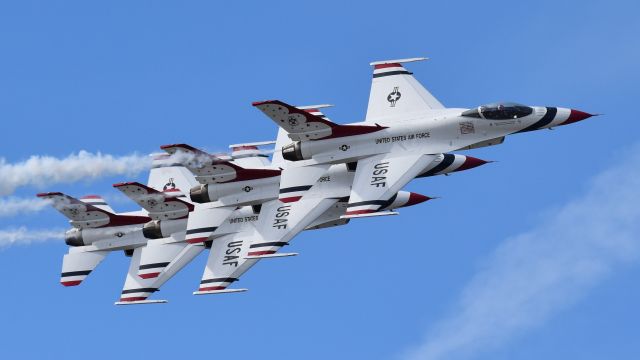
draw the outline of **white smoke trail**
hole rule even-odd
[[[19,198],[15,197],[1,198],[0,196],[0,217],[17,216],[17,215],[35,213],[41,211],[46,208],[51,203],[48,201],[37,198]]]
[[[58,183],[70,183],[83,180],[94,179],[105,176],[120,175],[133,176],[150,168],[152,160],[149,156],[135,154],[124,156],[115,156],[106,154],[82,151],[64,158],[57,158],[49,156],[31,156],[28,160],[14,164],[8,163],[4,158],[0,158],[0,195],[8,195],[13,193],[17,188],[25,186],[36,186],[41,187]]]
[[[494,348],[526,330],[539,325],[559,311],[585,296],[588,290],[604,279],[615,268],[640,259],[640,157],[640,147],[635,147],[624,161],[594,178],[585,194],[560,208],[534,229],[504,241],[487,260],[485,264],[465,287],[452,313],[440,321],[427,335],[423,343],[408,352],[405,358],[426,360],[466,358]]]
[[[35,155],[25,161],[13,164],[7,162],[5,158],[0,158],[0,196],[13,194],[17,188],[25,186],[33,186],[40,187],[53,185],[57,183],[67,183],[95,179],[101,177],[117,175],[134,176],[151,168],[153,161],[152,156],[135,154],[123,156],[114,156],[109,154],[95,153],[82,151],[64,158]],[[179,163],[196,168],[200,167],[214,160],[228,161],[234,158],[227,154],[217,154],[213,157],[205,153],[194,153],[178,151],[170,156],[164,157],[161,162],[173,163]],[[262,150],[260,154],[268,154],[269,150]]]
[[[0,248],[17,244],[24,245],[36,242],[41,242],[53,240],[62,240],[64,237],[64,230],[60,229],[30,230],[24,226],[17,228],[0,230]]]

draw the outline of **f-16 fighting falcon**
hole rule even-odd
[[[194,206],[185,196],[181,189],[190,189],[197,184],[192,174],[174,159],[167,155],[155,156],[149,176],[148,186],[133,182],[115,184],[114,186],[141,206],[143,210],[126,213],[116,214],[100,196],[92,195],[83,197],[79,200],[58,192],[42,193],[37,196],[49,200],[56,209],[69,218],[72,228],[64,235],[70,252],[64,256],[61,283],[65,286],[77,286],[91,273],[110,252],[121,250],[131,259],[129,268],[120,300],[116,304],[121,305],[166,302],[165,300],[146,300],[149,296],[157,290],[204,249],[203,244],[190,244],[184,242],[188,216],[194,210]],[[232,155],[223,155],[231,160],[235,157],[243,158],[254,155],[234,149]]]
[[[78,200],[60,193],[44,193],[37,196],[50,199],[55,207],[71,220],[72,229],[66,235],[69,252],[64,258],[61,283],[66,286],[78,285],[111,251],[124,250],[131,262],[119,304],[141,304],[165,301],[146,299],[203,250],[210,249],[207,264],[195,295],[246,291],[241,288],[227,288],[261,259],[288,257],[296,254],[278,252],[302,231],[344,225],[354,218],[396,215],[395,209],[415,205],[431,199],[423,195],[401,190],[412,179],[466,170],[488,163],[483,160],[451,152],[501,144],[508,135],[570,124],[594,116],[584,112],[566,108],[529,106],[513,103],[497,103],[471,108],[446,108],[425,89],[402,64],[426,59],[414,58],[373,62],[373,79],[365,122],[342,125],[332,122],[319,110],[330,105],[292,106],[277,100],[257,102],[253,104],[280,127],[271,163],[257,147],[274,142],[251,143],[232,145],[232,154],[210,154],[184,143],[161,146],[168,154],[156,158],[147,186],[132,181],[113,185],[141,206],[141,211],[117,214],[99,197],[91,196]]]
[[[189,217],[186,242],[193,243],[205,242],[211,249],[200,287],[194,294],[210,294],[242,291],[246,289],[226,289],[260,259],[291,256],[296,253],[276,253],[281,248],[304,229],[315,229],[346,224],[350,220],[339,218],[344,215],[354,172],[345,164],[328,165],[324,167],[311,168],[289,167],[282,157],[276,155],[270,167],[280,169],[276,177],[270,173],[244,169],[223,158],[205,153],[186,144],[176,144],[161,147],[173,155],[182,154],[186,160],[185,164],[202,184],[191,190],[191,199],[197,203],[201,203]],[[486,163],[485,161],[461,155],[446,154],[441,157],[446,162],[446,166],[424,168],[421,176],[439,175],[472,168]],[[381,206],[385,209],[393,209],[414,205],[430,199],[423,195],[399,191]],[[324,105],[298,108],[324,118],[318,109]],[[287,136],[282,131],[275,146],[282,145]],[[280,175],[289,171],[288,182],[283,181]],[[321,178],[314,180],[319,172],[325,173]],[[238,205],[246,206],[235,210]]]
[[[422,60],[426,58],[403,59],[373,62],[373,79],[365,122],[344,125],[340,125],[277,100],[257,102],[253,104],[285,131],[292,142],[281,149],[283,158],[300,167],[320,169],[332,164],[345,163],[356,170],[344,219],[393,214],[381,211],[384,204],[405,185],[427,168],[447,165],[441,154],[459,150],[470,149],[501,144],[507,135],[571,124],[593,116],[584,112],[566,108],[530,106],[513,103],[498,103],[480,106],[471,109],[459,108],[446,108],[422,86],[402,64]],[[287,174],[283,173],[282,183],[288,181]],[[319,170],[314,177],[319,178],[323,172]]]
[[[50,200],[55,208],[70,219],[71,229],[66,232],[65,237],[69,250],[63,259],[61,282],[65,286],[77,286],[95,269],[110,252],[121,250],[131,258],[130,265],[123,290],[118,304],[166,302],[162,300],[146,300],[146,298],[168,280],[184,265],[199,253],[194,246],[180,253],[173,253],[167,260],[167,270],[162,278],[152,279],[137,276],[140,265],[142,248],[146,246],[148,241],[184,236],[187,216],[194,206],[187,201],[180,189],[189,188],[194,185],[195,181],[186,169],[166,164],[166,156],[154,159],[149,178],[149,187],[138,184],[137,189],[146,193],[145,199],[138,202],[144,209],[136,212],[116,214],[100,196],[92,195],[78,199],[56,192],[38,194],[39,197]],[[124,187],[133,192],[132,184],[115,184],[120,188]]]

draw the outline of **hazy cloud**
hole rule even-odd
[[[17,216],[15,215],[28,214],[38,212],[44,209],[50,204],[49,201],[44,200],[37,198],[26,198],[10,197],[4,198],[0,197],[0,217]]]
[[[526,330],[544,323],[549,317],[583,297],[589,289],[601,281],[616,267],[638,260],[640,251],[640,164],[640,147],[635,147],[621,163],[603,172],[590,181],[585,193],[546,216],[545,220],[531,230],[505,240],[486,260],[464,289],[452,312],[446,316],[429,331],[423,342],[408,352],[405,357],[409,359],[447,359],[470,358],[474,354],[494,348]]]

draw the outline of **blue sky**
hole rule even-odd
[[[0,157],[13,164],[36,154],[63,157],[81,150],[119,155],[155,152],[161,144],[185,142],[211,150],[224,150],[229,143],[272,139],[277,129],[249,103],[276,97],[293,104],[330,103],[337,105],[326,112],[335,122],[353,122],[364,118],[370,83],[369,61],[418,56],[430,56],[429,62],[407,65],[419,80],[446,106],[471,107],[498,100],[511,100],[534,105],[563,106],[605,115],[569,127],[514,136],[500,146],[476,150],[470,155],[498,162],[454,176],[415,180],[409,190],[443,198],[401,211],[401,216],[353,222],[346,227],[303,233],[291,245],[300,257],[260,263],[240,281],[248,293],[205,297],[192,297],[206,260],[203,255],[170,281],[157,296],[171,300],[167,305],[113,307],[125,277],[127,258],[113,253],[79,288],[63,288],[58,282],[64,244],[55,242],[0,248],[0,275],[5,279],[0,304],[0,356],[18,358],[171,358],[175,356],[257,358],[399,358],[437,337],[440,325],[456,318],[461,297],[473,289],[474,279],[492,269],[497,249],[521,234],[542,232],[565,207],[595,190],[625,189],[637,193],[626,177],[593,187],[593,177],[629,160],[632,167],[640,127],[636,119],[640,59],[638,5],[630,1],[538,1],[529,5],[502,1],[464,2],[362,2],[328,1],[304,4],[283,1],[230,3],[149,1],[96,3],[92,2],[0,2],[0,116],[3,126]],[[443,358],[504,359],[639,358],[638,259],[631,255],[626,260],[607,260],[607,270],[580,286],[570,277],[556,289],[576,289],[544,316],[491,342]],[[126,180],[146,181],[146,173],[134,178],[110,177],[99,180],[19,189],[14,196],[29,197],[42,190],[111,195],[115,210],[135,210],[132,204],[118,199],[110,184]],[[51,209],[36,215],[0,218],[0,229],[24,226],[37,230],[64,226],[64,218]],[[525,263],[544,271],[536,255],[548,253],[534,251]],[[585,227],[580,218],[566,227]],[[628,253],[635,253],[639,244],[631,242]]]

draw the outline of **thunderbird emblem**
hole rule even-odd
[[[387,96],[387,101],[390,102],[390,107],[395,107],[396,102],[401,98],[401,94],[399,91],[399,87],[394,87],[393,91]]]

